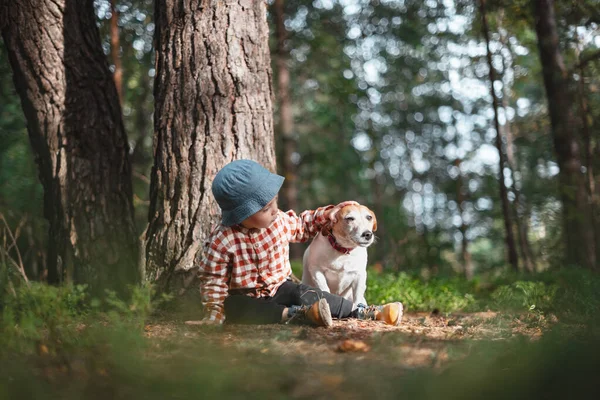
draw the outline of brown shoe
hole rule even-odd
[[[403,305],[399,302],[395,302],[377,306],[374,305],[366,307],[360,304],[357,309],[353,313],[356,318],[366,320],[378,320],[390,325],[398,326],[401,322],[403,315]]]
[[[318,326],[331,327],[333,324],[330,308],[326,300],[323,298],[309,306],[291,306],[289,310],[293,309],[293,313],[288,322],[295,320],[299,322],[307,322],[313,325]]]

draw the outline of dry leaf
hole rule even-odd
[[[370,350],[370,346],[368,345],[364,342],[363,341],[347,339],[348,340],[344,340],[338,347],[338,350],[342,352],[367,352]]]
[[[39,356],[40,355],[45,355],[49,353],[48,348],[46,345],[42,344],[38,344],[38,348],[37,348]]]

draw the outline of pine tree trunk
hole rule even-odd
[[[566,263],[579,265],[592,269],[596,269],[596,256],[593,218],[588,200],[585,178],[582,172],[582,159],[572,107],[574,98],[569,87],[567,72],[559,48],[557,31],[554,13],[554,2],[550,0],[536,0],[534,3],[535,27],[538,39],[538,43],[552,129],[554,147],[560,172],[559,174],[563,215],[563,237],[566,247]]]
[[[114,67],[114,79],[120,102],[122,105],[123,97],[123,91],[122,78],[123,74],[120,53],[120,42],[118,22],[119,17],[116,8],[116,0],[111,0],[111,16],[110,25],[111,47],[111,56]]]
[[[596,242],[596,261],[600,255],[600,232],[598,225],[600,222],[600,210],[596,195],[596,183],[594,163],[594,147],[590,124],[590,114],[587,94],[585,88],[585,78],[586,76],[584,67],[583,66],[578,69],[579,79],[577,87],[578,89],[577,93],[579,98],[579,108],[582,131],[583,157],[585,168],[585,175],[586,187],[589,199],[590,211],[593,221],[592,227]],[[580,56],[581,52],[580,44],[578,42],[577,55],[580,62],[581,62]]]
[[[526,271],[532,273],[536,271],[536,261],[528,237],[529,214],[525,212],[527,208],[525,204],[516,180],[515,175],[520,169],[514,151],[514,134],[510,120],[506,118],[503,131],[506,142],[506,153],[507,163],[512,175],[514,199],[514,212],[519,244],[520,256]],[[504,29],[501,29],[500,40],[503,46],[510,54],[509,60],[502,56],[503,75],[502,86],[502,106],[504,110],[508,110],[511,96],[508,82],[504,78],[508,69],[512,69],[512,65],[513,53]],[[502,21],[504,17],[504,11],[503,9],[499,11],[498,27],[502,28]]]
[[[220,213],[211,191],[212,181],[217,171],[234,159],[254,159],[273,171],[275,166],[274,143],[272,120],[272,93],[270,60],[265,3],[261,1],[243,0],[220,2],[201,0],[182,2],[171,0],[157,0],[155,6],[156,40],[155,118],[154,163],[151,179],[149,221],[146,245],[146,278],[157,283],[159,291],[179,288],[182,282],[188,282],[189,274],[175,274],[191,269],[199,259],[205,239],[218,220]]]
[[[494,123],[496,131],[496,145],[499,155],[499,185],[506,236],[505,237],[508,255],[508,260],[513,270],[518,272],[518,257],[516,249],[512,224],[512,219],[508,197],[508,192],[505,183],[505,177],[504,173],[505,163],[505,155],[502,143],[502,136],[498,116],[498,102],[494,87],[494,83],[496,80],[496,73],[492,63],[492,59],[490,47],[489,30],[486,17],[485,0],[480,0],[480,10],[482,22],[482,29],[486,43],[486,53],[489,70],[490,88],[494,112]]]
[[[281,194],[281,204],[286,210],[290,209],[298,211],[297,169],[293,159],[294,154],[297,150],[297,142],[294,133],[293,110],[290,95],[290,73],[288,65],[289,53],[286,48],[286,42],[287,36],[285,25],[284,0],[275,0],[274,7],[274,16],[276,20],[277,50],[276,56],[277,74],[277,100],[279,112],[279,121],[278,132],[281,136],[283,142],[281,160],[281,170],[286,179],[283,186]],[[299,260],[302,256],[301,247],[297,246],[290,246],[290,258]]]
[[[7,48],[16,86],[27,121],[30,139],[39,169],[40,178],[44,187],[44,211],[50,226],[48,260],[48,281],[54,283],[60,282],[65,274],[76,282],[90,284],[95,292],[107,287],[122,287],[126,283],[134,282],[138,276],[136,265],[137,251],[133,218],[132,193],[127,139],[124,131],[117,91],[102,48],[92,0],[34,0],[26,2],[12,1],[4,3],[2,11],[10,22],[3,26],[2,33]]]

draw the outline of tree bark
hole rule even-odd
[[[25,2],[17,1],[5,2],[2,9],[10,22],[3,26],[2,33],[8,52],[15,84],[27,121],[29,134],[44,189],[44,213],[49,222],[48,280],[52,283],[59,283],[65,274],[77,283],[88,283],[95,292],[107,287],[123,288],[124,284],[134,282],[137,276],[136,263],[137,251],[133,218],[132,192],[127,140],[123,126],[117,92],[106,58],[103,53],[92,0],[34,0]]]
[[[596,184],[594,161],[594,147],[590,124],[590,113],[587,95],[585,87],[585,68],[581,58],[581,49],[584,45],[577,41],[577,55],[580,67],[578,71],[579,77],[577,88],[577,92],[579,99],[579,108],[582,132],[583,151],[584,157],[586,189],[588,193],[590,208],[590,212],[594,222],[592,225],[594,231],[596,250],[596,260],[600,255],[600,237],[598,227],[600,220],[595,184]]]
[[[265,2],[242,0],[219,1],[195,0],[186,3],[173,0],[157,0],[155,7],[156,34],[155,125],[154,155],[155,159],[151,177],[149,221],[146,244],[146,278],[157,283],[158,290],[172,290],[187,280],[189,274],[175,274],[192,269],[200,255],[204,240],[218,221],[219,211],[211,192],[211,184],[216,173],[226,164],[235,159],[254,159],[274,171],[275,162],[272,114],[272,97],[271,72]]]
[[[281,202],[284,208],[298,211],[297,168],[293,158],[297,150],[297,142],[294,132],[293,109],[290,94],[290,71],[288,65],[289,53],[286,47],[286,43],[287,35],[285,27],[284,0],[275,0],[274,5],[274,15],[276,22],[277,50],[276,55],[277,77],[277,97],[279,113],[279,125],[277,130],[281,137],[283,142],[281,159],[282,163],[281,167],[282,175],[286,178],[282,190]],[[301,248],[297,246],[290,246],[290,258],[299,260],[302,256]]]
[[[506,142],[506,151],[507,163],[512,175],[514,199],[514,211],[519,243],[520,256],[526,271],[532,273],[536,271],[536,260],[531,247],[528,237],[529,214],[525,212],[527,208],[524,203],[520,190],[517,186],[517,182],[514,174],[520,170],[514,151],[514,134],[510,120],[506,116],[506,121],[503,127],[504,135]],[[512,67],[513,54],[507,36],[501,33],[500,36],[500,41],[505,49],[510,53],[510,59],[507,61],[506,57],[502,56],[503,75],[502,84],[502,106],[505,111],[509,108],[510,93],[509,84],[504,78],[508,69]],[[501,27],[504,16],[504,10],[500,10],[500,14],[498,22]]]
[[[119,17],[116,8],[116,0],[111,0],[111,18],[110,22],[111,50],[111,55],[114,67],[114,79],[120,102],[122,105],[123,97],[123,90],[122,79],[123,73],[120,52],[120,43],[118,21]]]
[[[559,48],[557,31],[554,12],[554,2],[550,0],[535,0],[534,5],[535,27],[537,35],[545,87],[552,129],[554,147],[560,172],[559,173],[563,218],[563,236],[566,247],[565,257],[567,263],[579,265],[592,269],[596,269],[596,255],[593,222],[593,218],[588,200],[585,178],[582,172],[581,154],[572,107],[574,98],[569,87],[567,72]]]
[[[493,66],[490,46],[489,31],[486,14],[485,4],[485,0],[480,0],[480,10],[482,22],[482,29],[486,44],[486,55],[489,68],[490,90],[494,112],[494,122],[496,133],[496,145],[499,155],[499,185],[506,236],[505,237],[508,255],[508,260],[513,270],[518,271],[518,257],[515,244],[512,223],[512,219],[508,197],[508,192],[505,183],[504,166],[505,168],[505,155],[502,143],[502,136],[498,116],[498,100],[494,88],[494,83],[496,80],[496,72]]]

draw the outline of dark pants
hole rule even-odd
[[[324,297],[329,305],[331,312],[333,318],[345,318],[350,316],[353,307],[353,303],[339,296],[313,288],[303,284],[297,284],[287,280],[277,291],[273,297],[255,298],[243,295],[231,295],[226,298],[224,304],[225,314],[227,323],[241,324],[265,324],[278,323],[282,321],[282,314],[284,309],[293,305],[311,305]]]

